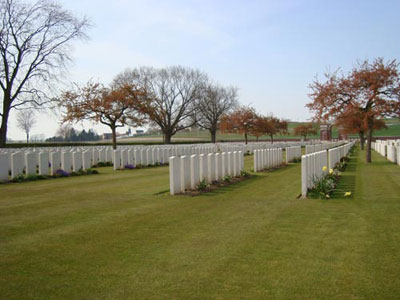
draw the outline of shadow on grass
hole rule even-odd
[[[331,196],[331,198],[336,199],[344,199],[353,198],[356,185],[356,179],[355,174],[358,162],[358,158],[354,153],[351,159],[348,163],[344,172],[343,172],[338,184]],[[347,192],[351,192],[351,196],[346,197],[343,195]]]
[[[267,174],[273,172],[277,173],[278,172],[282,172],[289,169],[296,167],[299,164],[297,163],[288,163],[290,164],[286,164],[279,166],[281,167],[268,169],[258,172],[252,172],[252,174]]]
[[[230,185],[224,186],[214,190],[198,195],[200,197],[211,197],[223,194],[234,191],[248,185],[249,184],[259,180],[263,179],[263,177],[258,175],[251,175],[253,176],[249,178],[244,180]]]

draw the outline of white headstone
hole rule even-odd
[[[205,180],[207,180],[208,169],[208,165],[207,156],[205,154],[201,154],[199,155],[200,173],[200,181]]]
[[[82,169],[85,170],[90,169],[91,167],[91,156],[90,151],[87,150],[82,153]]]
[[[38,157],[37,153],[31,152],[26,152],[25,155],[25,174],[28,175],[36,175],[36,170],[38,163]]]
[[[78,151],[74,152],[73,151],[72,158],[73,170],[74,172],[78,172],[81,168],[82,170],[82,152]]]
[[[181,163],[180,158],[173,156],[169,158],[169,163],[170,193],[171,195],[175,195],[181,191],[181,178],[180,171],[181,173],[180,161]]]
[[[114,150],[113,153],[113,162],[114,160],[113,169],[116,170],[117,170],[121,168],[121,151],[119,150]]]
[[[199,160],[199,156],[197,155],[191,155],[190,158],[190,171],[191,185],[191,189],[194,190],[199,183],[200,181],[200,175]]]
[[[207,176],[207,181],[208,183],[212,183],[215,179],[215,156],[213,153],[209,153],[207,156],[207,171],[208,169]]]
[[[180,157],[181,161],[181,192],[183,192],[187,189],[190,189],[191,182],[190,181],[190,160],[188,156],[182,156]]]
[[[8,180],[9,174],[9,155],[5,154],[0,154],[0,181],[3,181]]]
[[[70,152],[62,152],[61,155],[61,169],[62,169],[67,172],[71,172],[72,168],[72,156]]]
[[[39,155],[39,164],[38,162],[39,168],[39,175],[48,175],[49,173],[49,153],[47,152],[40,152]]]
[[[61,169],[61,159],[60,152],[52,152],[50,153],[51,175],[55,175],[57,170]]]

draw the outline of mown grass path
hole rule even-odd
[[[251,179],[223,189],[196,197],[168,195],[168,167],[116,172],[104,167],[99,175],[0,186],[0,299],[394,299],[400,295],[400,168],[374,154],[374,163],[370,165],[363,164],[364,153],[359,152],[351,161],[339,188],[353,191],[352,197],[345,199],[340,191],[329,201],[296,198],[300,191],[300,164],[294,164],[273,172],[259,173]],[[246,166],[250,169],[252,157],[246,157]]]

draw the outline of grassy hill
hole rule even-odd
[[[173,141],[182,141],[187,140],[202,141],[206,141],[210,140],[210,135],[208,131],[196,131],[194,132],[179,132],[173,137]],[[388,128],[374,132],[374,136],[400,136],[400,119],[396,118],[397,119],[387,119],[386,122]],[[218,132],[217,135],[217,141],[240,141],[244,139],[244,135],[224,133]],[[303,137],[297,136],[292,133],[295,127],[303,122],[289,122],[288,129],[289,127],[289,135],[280,135],[274,136],[274,139],[299,139]],[[162,139],[162,135],[144,135],[144,136],[118,140],[121,142],[135,141],[139,139]],[[337,127],[334,126],[332,132],[333,138],[337,138],[338,134]],[[271,138],[268,136],[263,136],[258,139],[263,140],[268,140]],[[310,138],[319,138],[320,136],[319,131],[317,135],[310,136]],[[249,136],[249,140],[256,140],[255,136]],[[354,137],[358,137],[355,134]]]

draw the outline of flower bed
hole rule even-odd
[[[243,181],[252,177],[252,176],[249,172],[245,171],[241,171],[240,176],[236,177],[225,176],[222,180],[218,181],[214,181],[210,184],[203,180],[197,185],[195,190],[187,190],[183,193],[180,194],[184,195],[188,195],[195,196],[205,193],[213,191],[221,188],[227,186]]]
[[[90,169],[84,170],[80,170],[77,172],[67,172],[61,169],[57,169],[59,170],[56,170],[54,175],[20,175],[10,180],[5,180],[7,181],[0,182],[0,184],[13,183],[19,183],[32,181],[41,180],[42,180],[65,177],[72,177],[76,176],[89,175],[97,174],[100,173],[96,170]]]
[[[353,152],[354,148],[349,151],[348,156],[341,158],[339,162],[335,165],[334,169],[330,169],[327,175],[321,179],[314,181],[314,187],[308,191],[307,195],[311,198],[330,199],[337,186],[339,181],[341,177],[342,172],[345,171],[347,165],[350,160],[350,156]],[[345,198],[351,196],[351,192],[348,191],[344,193]],[[325,166],[321,169],[325,172],[327,171],[327,166]]]

